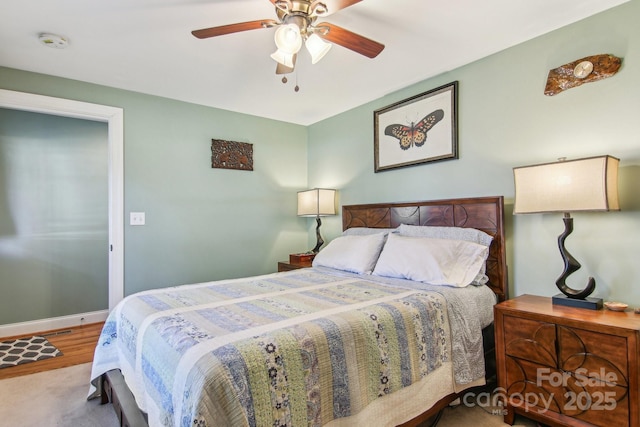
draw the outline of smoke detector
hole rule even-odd
[[[41,43],[48,47],[62,49],[66,48],[68,44],[68,40],[64,37],[55,34],[47,33],[41,33],[38,38]]]

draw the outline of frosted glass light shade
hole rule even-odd
[[[514,214],[532,213],[619,210],[618,190],[617,186],[619,159],[606,155],[602,156],[514,168],[515,192]]]
[[[332,189],[323,189],[317,188],[298,192],[297,216],[318,216],[335,215],[336,213],[335,200],[336,190]]]
[[[275,43],[278,49],[286,53],[293,54],[297,53],[300,49],[302,45],[302,38],[300,32],[300,28],[294,24],[288,24],[279,26],[275,33]]]
[[[328,52],[333,45],[322,40],[317,34],[311,34],[307,39],[305,43],[306,48],[311,55],[312,60],[312,64],[316,63],[324,57]]]
[[[295,64],[295,53],[287,53],[279,49],[270,55],[272,59],[288,68],[293,68]]]

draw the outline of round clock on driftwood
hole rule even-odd
[[[565,90],[582,85],[582,84],[601,80],[615,75],[621,66],[622,59],[608,54],[602,54],[583,58],[550,70],[548,76],[544,94],[550,96],[555,95]]]

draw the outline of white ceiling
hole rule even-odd
[[[283,84],[275,73],[275,63],[269,56],[275,49],[273,38],[274,29],[261,29],[200,40],[191,35],[191,30],[260,19],[276,19],[274,7],[268,0],[2,0],[0,7],[0,66],[64,77],[304,125],[308,125],[378,98],[401,88],[458,67],[622,3],[628,0],[396,0],[365,0],[322,19],[382,43],[387,47],[376,59],[370,59],[337,45],[320,61],[313,66],[304,48],[299,56],[296,73],[289,75],[289,83]],[[65,50],[48,48],[37,42],[41,32],[60,34],[70,41]],[[301,91],[294,91],[296,78]]]

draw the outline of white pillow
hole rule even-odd
[[[411,237],[402,236],[390,233],[373,272],[374,275],[412,280],[435,285],[445,285],[459,287],[463,287],[472,283],[485,263],[489,251],[488,247],[477,243],[460,240]]]
[[[381,228],[359,227],[355,227],[344,230],[342,234],[343,236],[348,235],[362,235],[379,234],[381,233],[385,235],[396,230],[395,228]]]
[[[361,236],[354,235],[352,236],[341,236],[334,239],[322,250],[315,257],[312,264],[314,266],[321,266],[363,274],[370,274],[374,267],[386,238],[386,234],[381,233]]]
[[[422,237],[459,240],[474,242],[489,247],[493,239],[492,236],[480,230],[472,228],[454,227],[430,226],[418,226],[402,224],[397,229],[397,233],[403,236]]]
[[[396,229],[398,234],[405,236],[422,237],[446,239],[463,240],[477,243],[489,247],[493,239],[492,236],[478,229],[449,226],[418,226],[402,224]],[[486,264],[483,264],[478,274],[472,283],[482,285],[488,282],[488,278],[485,273],[486,271]]]

